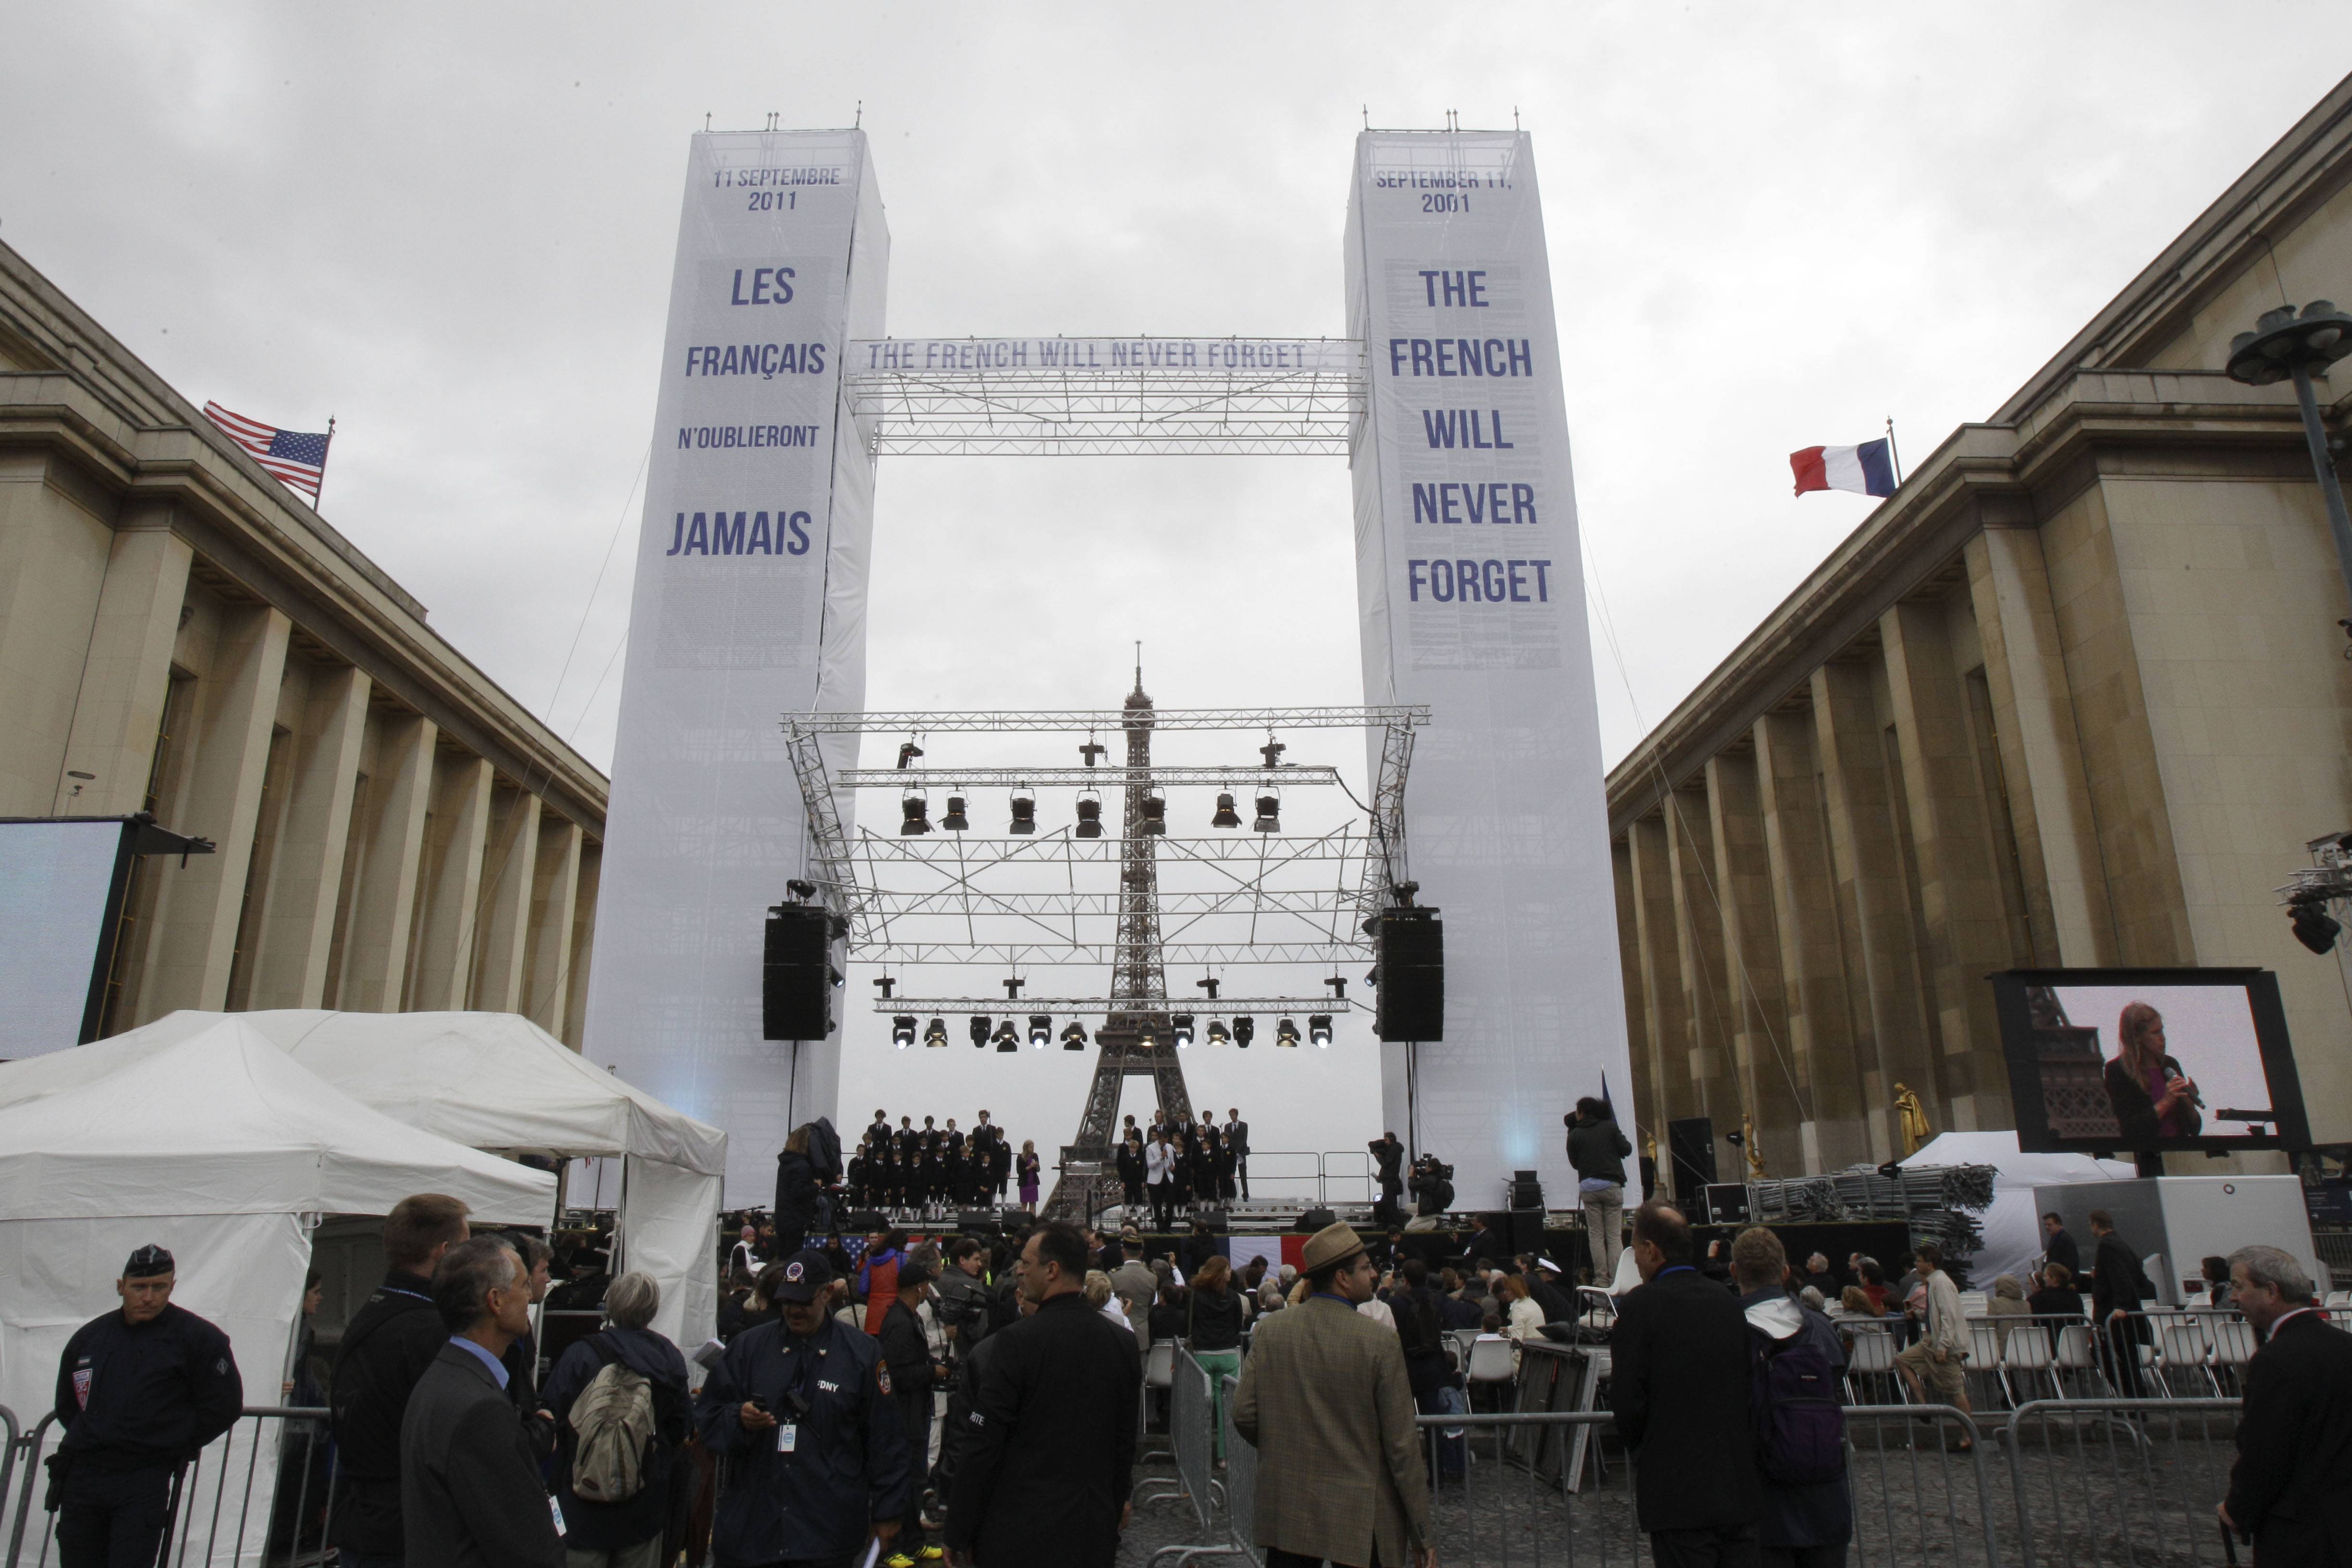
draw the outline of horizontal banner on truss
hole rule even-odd
[[[851,342],[845,365],[849,375],[1048,372],[1122,374],[1147,373],[1228,375],[1236,373],[1357,374],[1362,366],[1362,344],[1353,340],[1255,338],[1077,338],[1057,336],[1013,338],[911,338]]]

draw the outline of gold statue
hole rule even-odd
[[[1905,1147],[1905,1158],[1916,1153],[1934,1135],[1918,1096],[1898,1081],[1895,1086],[1894,1102]]]
[[[1749,1169],[1751,1181],[1764,1179],[1767,1175],[1766,1163],[1759,1147],[1756,1131],[1751,1116],[1744,1112],[1741,1119],[1743,1153]]]

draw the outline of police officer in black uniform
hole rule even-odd
[[[66,1344],[58,1376],[55,1415],[65,1436],[52,1459],[48,1505],[58,1513],[56,1532],[62,1568],[151,1568],[169,1519],[173,1475],[203,1447],[229,1429],[243,1407],[243,1387],[227,1336],[212,1323],[169,1302],[175,1278],[173,1257],[161,1246],[147,1245],[131,1254],[116,1286],[123,1305],[81,1327]]]
[[[914,1478],[887,1366],[877,1340],[841,1323],[826,1310],[834,1272],[823,1253],[803,1249],[779,1266],[772,1292],[782,1305],[782,1320],[753,1327],[734,1341],[696,1399],[696,1425],[702,1441],[719,1458],[721,1472],[712,1540],[713,1554],[721,1564],[847,1564],[877,1535],[887,1551],[908,1510]]]

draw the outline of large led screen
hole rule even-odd
[[[93,1024],[118,888],[117,876],[124,858],[125,823],[119,819],[0,821],[0,1059],[12,1059],[68,1047],[82,1041],[86,1024]]]
[[[2021,1148],[2029,1152],[2121,1152],[2299,1147],[2308,1144],[2301,1096],[2273,974],[2254,969],[2015,971],[1993,976]]]

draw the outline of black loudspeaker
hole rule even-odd
[[[1545,1215],[1541,1209],[1513,1209],[1509,1215],[1510,1245],[1514,1253],[1542,1255],[1544,1248],[1543,1224]]]
[[[1531,1209],[1540,1211],[1544,1206],[1540,1182],[1536,1172],[1531,1170],[1515,1171],[1508,1188],[1508,1204],[1512,1210]]]
[[[1679,1203],[1695,1204],[1701,1199],[1703,1187],[1717,1180],[1712,1118],[1699,1117],[1669,1121],[1668,1126],[1673,1192]]]
[[[1214,1210],[1202,1216],[1203,1227],[1209,1235],[1224,1235],[1229,1233],[1229,1226],[1226,1214],[1221,1210]]]
[[[998,1234],[999,1224],[992,1211],[967,1209],[960,1212],[956,1227],[961,1234],[976,1237],[992,1237]]]
[[[1704,1189],[1705,1223],[1716,1226],[1744,1225],[1749,1220],[1748,1195],[1744,1184],[1709,1184]]]
[[[1375,1035],[1384,1041],[1435,1042],[1444,1039],[1444,985],[1443,922],[1433,908],[1389,909],[1381,914],[1376,930],[1378,983],[1375,1007]]]
[[[847,1230],[854,1233],[870,1235],[888,1228],[880,1211],[873,1209],[854,1210],[849,1216]]]
[[[787,905],[772,907],[766,921],[762,988],[763,1038],[770,1040],[820,1040],[830,1035],[830,935],[827,912],[822,906]]]
[[[1318,1207],[1304,1211],[1298,1221],[1298,1230],[1311,1235],[1338,1222],[1333,1211],[1326,1207]]]

